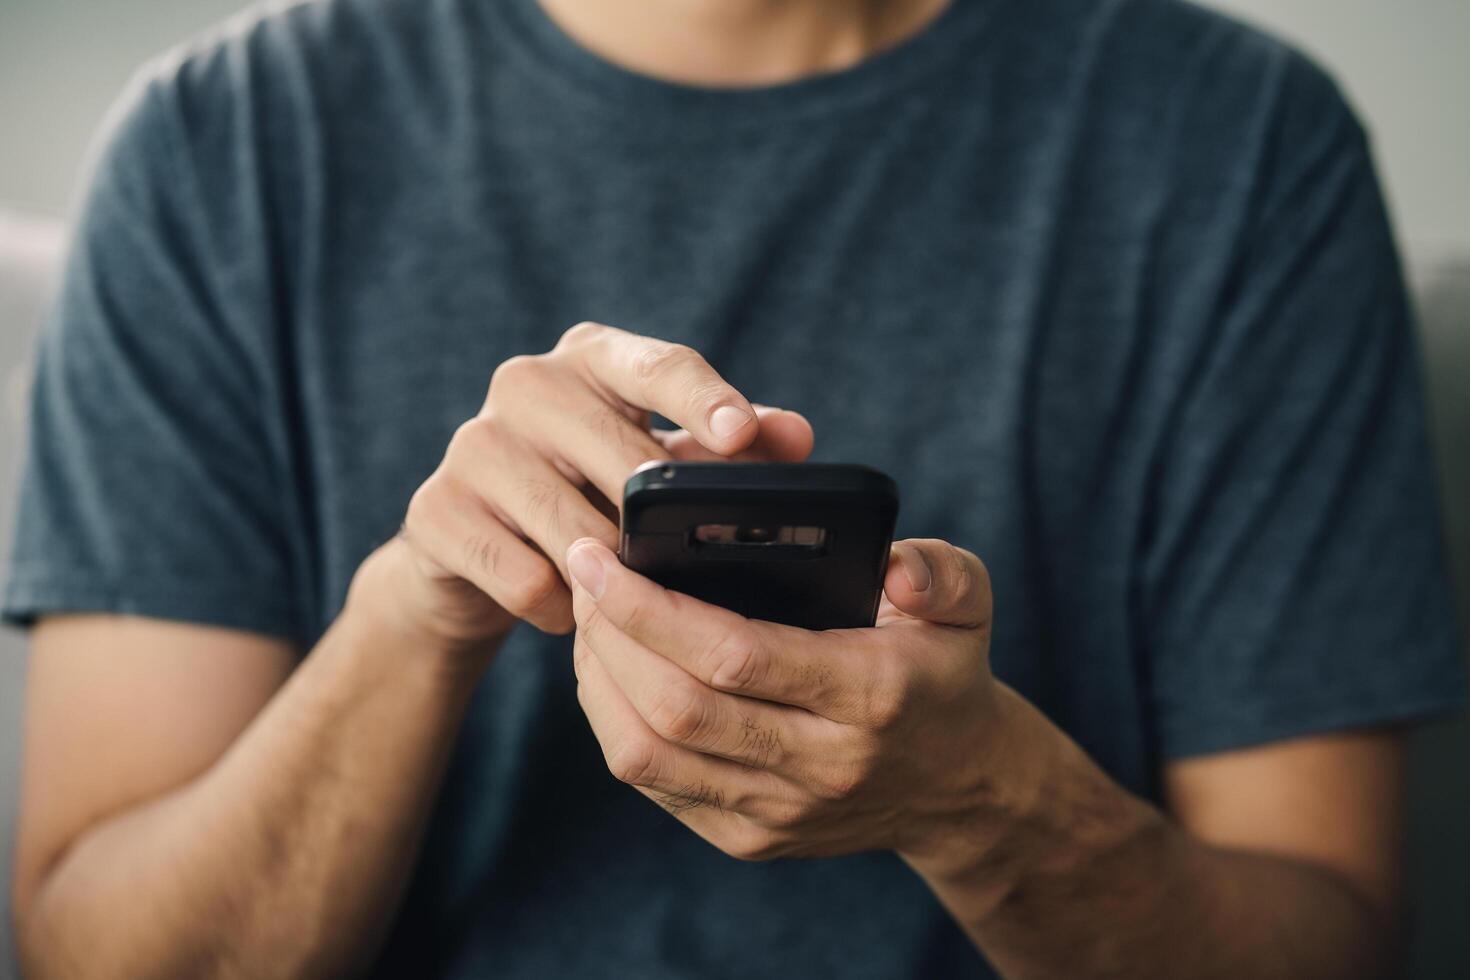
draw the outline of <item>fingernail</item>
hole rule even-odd
[[[567,557],[568,568],[573,578],[595,601],[601,598],[605,587],[606,573],[602,559],[596,553],[593,545],[579,545],[572,548]]]
[[[752,416],[741,409],[734,406],[726,405],[715,410],[710,419],[710,428],[714,435],[723,440],[731,438],[751,421]]]
[[[918,549],[906,544],[896,544],[892,547],[899,559],[912,590],[917,593],[926,591],[930,586],[932,579],[931,572],[922,554]]]

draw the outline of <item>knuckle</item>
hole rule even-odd
[[[571,635],[575,630],[576,624],[570,613],[563,612],[558,614],[554,620],[542,623],[538,626],[542,631],[552,635],[561,636]]]
[[[561,584],[558,575],[548,566],[542,566],[536,570],[518,577],[509,584],[507,599],[509,611],[521,618],[540,609],[553,598]]]
[[[865,766],[853,763],[824,766],[811,787],[814,795],[821,800],[828,802],[839,802],[852,799],[865,784],[868,774]]]
[[[654,343],[646,346],[636,355],[633,367],[635,377],[641,385],[655,385],[685,369],[700,359],[698,354],[691,348],[686,345],[677,343]]]
[[[705,732],[709,716],[709,704],[689,684],[678,683],[663,685],[651,706],[648,721],[651,727],[665,738],[675,742],[690,742]]]
[[[456,428],[450,440],[446,455],[446,461],[453,465],[464,455],[483,455],[495,452],[500,442],[499,422],[492,416],[481,415],[466,420]]]
[[[689,405],[696,409],[703,406],[712,406],[729,398],[732,390],[730,386],[717,378],[706,378],[694,382],[688,389],[686,393]]]
[[[458,527],[460,505],[456,497],[459,492],[452,479],[441,467],[414,491],[405,510],[401,530],[402,537],[421,553],[434,556],[435,560],[446,567],[453,567],[455,555],[443,552],[448,543],[464,532]]]
[[[563,333],[556,346],[558,348],[564,348],[584,344],[600,336],[610,329],[604,325],[591,321],[584,320],[572,325]]]
[[[769,828],[790,830],[800,827],[810,821],[816,810],[816,800],[810,795],[804,794],[799,797],[795,795],[786,796],[768,803],[762,823]]]
[[[436,509],[441,485],[440,476],[436,473],[417,488],[411,496],[405,514],[404,526],[412,538],[417,529],[421,528]]]
[[[754,825],[750,825],[720,845],[720,849],[730,856],[739,860],[749,862],[762,862],[771,860],[779,855],[778,839],[769,831]]]
[[[492,373],[489,389],[489,397],[493,398],[508,391],[513,392],[528,385],[542,368],[540,356],[521,354],[509,358],[498,365]]]
[[[745,690],[753,687],[764,669],[758,645],[753,634],[747,627],[735,626],[725,633],[713,647],[708,657],[711,679],[718,676],[721,680],[721,686],[737,690]]]
[[[880,732],[894,728],[904,716],[911,697],[911,684],[906,675],[901,669],[891,669],[868,689],[866,696],[865,714],[869,727]]]
[[[615,745],[607,754],[606,760],[610,771],[618,780],[631,785],[646,785],[654,781],[657,772],[658,760],[657,748],[650,739],[634,738],[624,740]]]
[[[721,789],[718,794],[722,808],[736,814],[747,814],[760,812],[766,805],[768,796],[762,789],[737,784],[727,789]]]

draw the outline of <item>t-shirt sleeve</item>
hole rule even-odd
[[[1329,79],[1302,60],[1286,74],[1270,151],[1256,180],[1255,202],[1219,315],[1184,386],[1155,490],[1156,522],[1143,559],[1143,608],[1156,733],[1163,757],[1188,756],[1322,731],[1390,724],[1458,708],[1466,688],[1436,504],[1415,336],[1399,265],[1363,131]]]
[[[249,261],[230,253],[200,204],[199,161],[183,149],[178,99],[168,79],[141,77],[113,114],[93,156],[87,193],[74,226],[60,293],[41,337],[29,406],[26,453],[3,607],[5,620],[24,625],[47,613],[92,611],[131,614],[232,627],[288,638],[301,637],[279,453],[272,451],[269,396],[262,357],[264,324],[243,322],[226,282],[241,279]]]

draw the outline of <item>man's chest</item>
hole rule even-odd
[[[1088,495],[1089,487],[1044,478],[1037,453],[1099,452],[1110,406],[1128,393],[1121,372],[1141,324],[1126,298],[1136,291],[1134,245],[1073,239],[1063,249],[1047,236],[1037,211],[957,179],[918,183],[881,159],[845,164],[813,159],[778,185],[734,169],[698,178],[602,183],[521,164],[504,180],[447,178],[437,194],[389,194],[347,229],[330,225],[317,230],[319,253],[350,254],[315,285],[313,317],[293,333],[301,383],[301,438],[316,468],[310,488],[326,617],[364,555],[395,531],[413,491],[434,470],[456,426],[478,410],[495,366],[513,356],[547,351],[569,325],[586,318],[689,344],[754,401],[801,411],[817,433],[814,460],[862,462],[894,475],[902,494],[898,535],[943,537],[976,551],[1019,588],[1029,574],[1039,518],[1058,497]]]

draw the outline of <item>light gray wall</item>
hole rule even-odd
[[[58,217],[66,212],[85,148],[102,115],[136,68],[147,58],[241,8],[240,0],[0,0],[0,206]]]

